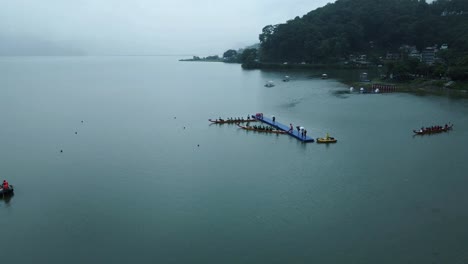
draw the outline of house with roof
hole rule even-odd
[[[436,47],[426,47],[421,53],[421,61],[426,64],[431,65],[436,61],[436,55],[437,51],[438,51]]]

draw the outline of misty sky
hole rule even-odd
[[[258,36],[265,25],[282,23],[297,16],[301,16],[334,0],[239,0],[235,1],[219,0],[0,0],[0,50],[28,49],[49,50],[80,50],[89,55],[136,54],[191,54],[202,55],[221,54],[229,48],[241,48],[258,42]]]

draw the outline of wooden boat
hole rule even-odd
[[[316,141],[318,143],[336,143],[337,141],[338,140],[332,137],[326,137],[324,138],[317,138]]]
[[[261,132],[266,133],[286,134],[289,133],[286,131],[274,129],[272,130],[265,129],[267,130],[255,128],[250,126],[243,126],[239,124],[237,124],[237,126],[245,130]]]
[[[227,120],[221,119],[215,119],[217,120],[208,119],[211,123],[218,124],[233,124],[249,122],[257,122],[257,119],[245,119],[235,120],[231,120],[225,119]]]
[[[451,125],[446,127],[442,127],[442,125],[440,129],[436,129],[430,130],[432,129],[417,130],[413,130],[413,132],[417,135],[434,134],[445,132],[452,130],[453,126],[453,124]]]
[[[14,193],[14,189],[13,185],[9,185],[9,188],[7,189],[0,188],[0,197],[11,195]]]

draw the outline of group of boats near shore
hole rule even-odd
[[[275,85],[274,81],[270,80],[266,82],[264,86],[270,88],[275,86]],[[284,82],[289,82],[290,80],[290,76],[286,75],[282,80]],[[321,79],[328,79],[328,75],[324,73],[325,74],[321,74]]]

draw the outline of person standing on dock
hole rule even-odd
[[[304,138],[308,137],[306,136],[307,132],[307,131],[308,130],[304,130]]]
[[[273,114],[272,119],[273,123],[275,123],[275,116]]]
[[[288,131],[289,133],[293,133],[293,126],[290,122],[290,129]]]
[[[300,126],[296,126],[297,132],[298,132],[298,136],[299,136]]]

